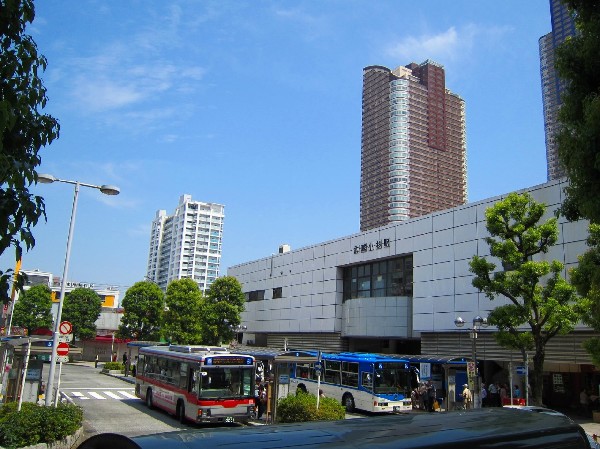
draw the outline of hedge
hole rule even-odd
[[[312,421],[323,420],[340,420],[345,418],[345,407],[333,398],[320,398],[319,405],[319,409],[316,408],[316,395],[299,392],[299,394],[286,397],[279,400],[277,406],[277,421],[283,423]]]
[[[17,403],[12,402],[4,405],[0,410],[0,446],[11,449],[43,443],[51,443],[73,434],[83,425],[83,412],[81,408],[72,404],[58,404],[56,408],[52,407],[41,406],[34,403],[22,403],[21,411],[17,411]]]
[[[123,371],[125,368],[124,364],[121,362],[106,362],[103,367],[103,369],[108,370],[118,370]]]

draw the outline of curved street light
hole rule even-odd
[[[38,174],[37,179],[39,183],[48,184],[58,182],[66,183],[75,185],[75,189],[67,243],[63,274],[61,285],[61,290],[56,319],[54,324],[52,352],[46,390],[45,405],[50,406],[52,402],[53,391],[59,335],[59,329],[66,288],[72,240],[77,208],[78,198],[80,186],[94,188],[99,190],[104,194],[113,196],[120,194],[120,188],[110,185],[97,185],[68,180],[60,179],[48,174]]]
[[[480,393],[479,382],[479,376],[477,368],[477,363],[476,342],[478,337],[478,333],[482,328],[486,328],[488,325],[488,319],[478,315],[473,318],[472,323],[472,327],[470,331],[470,337],[472,340],[472,358],[474,363],[475,369],[474,392],[473,396],[474,398],[474,406],[479,404],[479,397]],[[462,328],[465,324],[465,320],[459,316],[454,321],[455,327]]]

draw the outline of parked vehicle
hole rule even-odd
[[[380,416],[336,421],[329,421],[240,428],[236,429],[226,428],[197,431],[186,431],[136,437],[131,439],[113,435],[98,435],[83,443],[78,449],[94,449],[108,447],[115,449],[179,449],[230,448],[234,446],[257,447],[268,449],[288,448],[301,449],[337,449],[341,448],[398,449],[512,449],[516,448],[539,449],[598,449],[596,445],[580,426],[564,415],[544,413],[534,413],[520,410],[499,408],[483,408],[468,411],[428,414],[422,413]]]

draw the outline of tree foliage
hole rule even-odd
[[[125,338],[146,341],[158,341],[160,337],[161,322],[165,303],[164,295],[159,286],[151,282],[144,281],[138,282],[128,289],[122,302],[124,310],[123,316],[119,326],[118,335],[121,338]]]
[[[600,224],[591,224],[589,230],[589,235],[587,243],[590,248],[587,252],[580,256],[578,266],[571,271],[571,280],[580,295],[584,298],[584,302],[582,310],[583,321],[594,329],[600,332]],[[593,338],[588,340],[584,344],[585,348],[590,354],[595,365],[600,367],[600,338]]]
[[[94,290],[87,288],[76,288],[66,295],[64,299],[62,316],[61,319],[71,322],[73,326],[73,333],[74,337],[80,340],[95,338],[96,334],[96,327],[95,323],[98,319],[100,315],[102,307],[102,299]]]
[[[164,338],[169,342],[181,344],[202,344],[202,313],[204,298],[196,282],[191,279],[180,279],[171,282],[168,286],[165,299],[167,309],[164,314],[162,333]]]
[[[28,251],[35,246],[35,241],[32,230],[40,218],[45,216],[43,197],[31,195],[28,188],[37,181],[36,167],[41,163],[40,151],[41,147],[48,145],[59,136],[59,125],[57,120],[50,116],[41,112],[45,107],[47,102],[46,90],[39,75],[46,69],[47,62],[44,56],[38,53],[37,47],[31,36],[25,34],[25,26],[34,20],[35,14],[33,0],[0,0],[0,203],[0,255],[10,247],[14,247],[16,260],[20,260],[22,253],[22,243]],[[9,285],[12,268],[0,272],[0,298],[5,304],[9,299]],[[20,289],[23,284],[23,277],[17,275],[17,285]]]
[[[51,291],[47,285],[39,285],[31,287],[29,290],[23,292],[15,303],[13,312],[12,325],[22,327],[28,330],[29,336],[35,330],[41,328],[51,328],[53,320],[51,309],[52,308]]]
[[[566,189],[566,200],[563,204],[562,211],[571,221],[583,217],[595,223],[600,223],[600,143],[600,56],[600,0],[562,0],[574,14],[577,34],[567,40],[557,49],[556,66],[559,77],[566,83],[566,92],[561,96],[562,104],[559,114],[561,129],[557,136],[558,152],[560,161],[564,167],[570,184]]]
[[[244,309],[245,301],[245,297],[240,284],[233,276],[226,276],[217,279],[211,285],[207,291],[207,295],[203,309],[204,339],[207,344],[218,344],[231,341],[236,333],[235,328],[241,324],[240,314]]]
[[[496,340],[501,346],[518,350],[525,356],[526,351],[533,351],[534,372],[532,377],[535,399],[541,402],[543,368],[545,355],[545,346],[552,337],[572,331],[579,318],[581,302],[572,286],[561,276],[563,264],[558,261],[539,260],[539,254],[546,253],[556,242],[559,234],[555,217],[541,223],[546,207],[543,203],[536,203],[529,194],[510,193],[506,198],[486,210],[486,227],[491,237],[486,238],[491,256],[499,259],[503,266],[498,271],[496,264],[476,255],[470,262],[470,271],[475,274],[472,284],[492,300],[502,295],[509,302],[492,310],[489,316],[489,322],[497,327]]]

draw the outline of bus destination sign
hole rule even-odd
[[[250,357],[234,356],[228,356],[226,357],[210,357],[206,358],[205,363],[206,365],[210,365],[214,366],[219,365],[219,366],[224,365],[252,365],[254,360]]]

